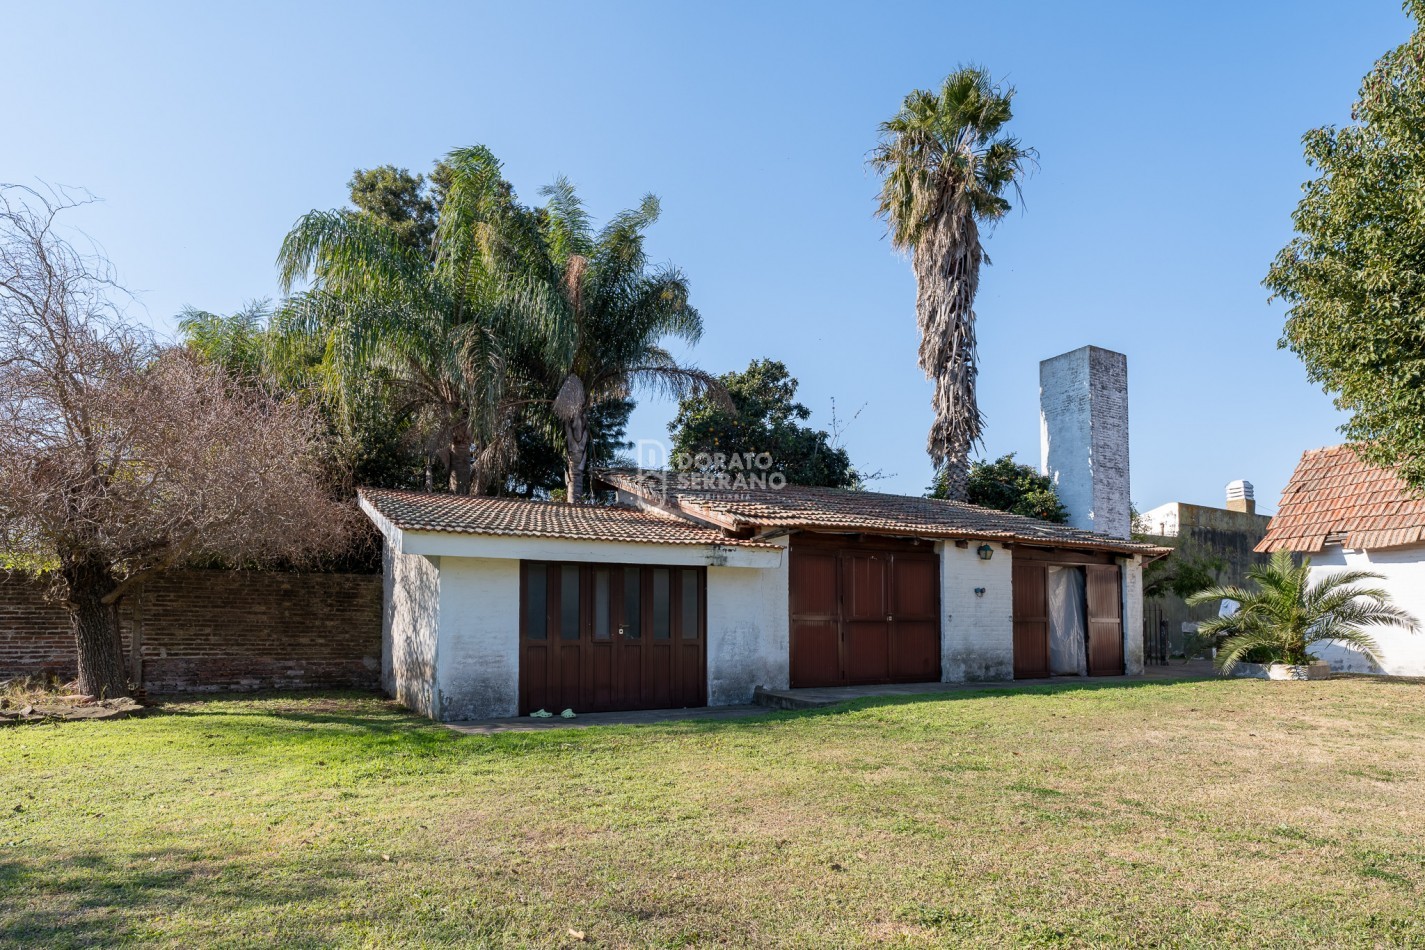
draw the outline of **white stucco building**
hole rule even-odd
[[[1119,675],[1141,671],[1141,565],[1162,549],[1004,513],[922,498],[816,488],[727,492],[664,490],[647,477],[605,474],[620,499],[618,506],[572,506],[559,503],[372,490],[361,494],[361,505],[386,540],[382,682],[392,697],[442,722],[523,715],[539,710],[580,712],[747,703],[757,688],[1032,678],[1057,674]]]
[[[1365,570],[1380,574],[1384,580],[1371,584],[1388,590],[1393,603],[1425,622],[1425,500],[1411,493],[1394,473],[1363,462],[1350,446],[1343,445],[1305,452],[1283,494],[1281,505],[1257,551],[1291,550],[1310,558],[1312,578],[1344,569]],[[1382,651],[1379,664],[1347,647],[1331,643],[1315,651],[1336,670],[1425,677],[1425,630],[1415,633],[1382,626],[1369,630]]]

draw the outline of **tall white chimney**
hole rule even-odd
[[[1126,355],[1093,346],[1087,346],[1040,362],[1041,440],[1041,472],[1050,476],[1066,509],[1072,526],[1121,538],[1129,538],[1131,527],[1127,377]]]

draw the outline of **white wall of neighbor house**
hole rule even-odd
[[[1311,578],[1313,582],[1331,573],[1343,570],[1368,570],[1384,576],[1384,580],[1365,582],[1372,587],[1382,587],[1388,591],[1393,604],[1407,611],[1425,624],[1425,545],[1398,549],[1370,551],[1350,551],[1334,546],[1311,556]],[[1425,626],[1413,633],[1391,627],[1375,627],[1368,630],[1380,646],[1382,661],[1376,664],[1360,653],[1338,644],[1314,647],[1314,652],[1338,671],[1373,673],[1408,676],[1425,676]]]
[[[1122,570],[1123,624],[1125,673],[1129,675],[1141,674],[1144,668],[1142,556],[1135,555],[1118,559]]]
[[[711,566],[707,570],[707,698],[710,706],[750,703],[755,687],[784,688],[789,685],[789,560],[784,551],[777,567],[765,568]]]
[[[969,542],[966,548],[957,547],[953,541],[937,542],[941,568],[941,632],[942,682],[1009,680],[1013,678],[1013,622],[1012,549],[991,543],[992,557],[987,562],[977,555],[981,542]],[[977,587],[983,589],[983,594],[976,594]]]
[[[517,716],[519,700],[520,561],[514,559],[443,557],[439,560],[441,573],[436,718],[442,721]]]
[[[383,600],[382,683],[386,693],[408,707],[427,716],[436,717],[438,703],[437,670],[440,580],[439,558],[397,553],[389,544],[383,546]]]

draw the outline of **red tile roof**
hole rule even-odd
[[[1348,445],[1305,452],[1281,495],[1281,505],[1257,551],[1320,551],[1323,546],[1340,543],[1356,550],[1403,546],[1425,542],[1425,501],[1411,492],[1393,471],[1368,464]]]
[[[726,537],[722,532],[670,516],[662,516],[626,508],[487,497],[371,489],[361,489],[360,498],[394,526],[406,530],[482,535],[669,544],[727,545],[769,548],[776,546]]]
[[[1342,543],[1351,549],[1376,549],[1403,546],[1425,542],[1425,499],[1413,495],[1394,472],[1365,463],[1348,444],[1305,452],[1283,493],[1281,503],[1256,551],[1268,552],[1280,549],[1302,552],[1319,552],[1326,543]]]
[[[790,529],[859,532],[917,537],[1012,541],[1055,547],[1100,550],[1161,556],[1167,549],[972,505],[925,498],[840,489],[795,486],[730,491],[663,487],[663,476],[656,474],[635,475],[627,472],[608,472],[599,476],[610,485],[732,530]]]

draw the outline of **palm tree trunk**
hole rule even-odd
[[[958,460],[948,456],[944,469],[945,498],[950,501],[963,502],[968,501],[969,462],[968,454],[961,453]]]
[[[947,497],[954,501],[966,501],[970,450],[980,437],[983,423],[976,396],[977,360],[973,304],[977,291],[980,266],[984,257],[973,215],[945,214],[913,252],[913,267],[917,280],[917,315],[921,338],[919,364],[935,385],[933,404],[935,415],[926,448],[936,466],[946,470]]]
[[[102,601],[116,586],[112,573],[106,565],[81,561],[63,568],[62,572],[67,588],[67,605],[75,641],[78,664],[78,685],[81,693],[101,698],[113,698],[130,695],[123,654],[116,607]]]
[[[449,485],[452,492],[459,495],[469,495],[471,491],[473,472],[471,441],[468,426],[462,423],[455,427],[451,436],[450,452]]]
[[[581,410],[563,424],[566,443],[566,484],[567,500],[574,504],[584,499],[587,464],[587,452],[589,436],[586,411]]]

